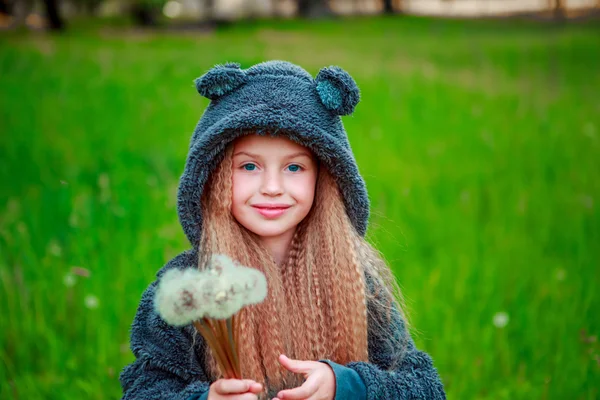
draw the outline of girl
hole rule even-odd
[[[268,296],[263,303],[242,309],[240,316],[240,351],[243,380],[223,379],[209,348],[191,325],[180,329],[168,326],[152,308],[156,281],[144,293],[131,330],[131,348],[137,360],[123,370],[120,377],[125,399],[215,400],[286,399],[334,400],[446,399],[443,387],[429,355],[417,350],[406,328],[396,281],[379,253],[364,240],[369,212],[369,202],[364,182],[358,171],[340,116],[351,114],[359,100],[359,91],[350,75],[338,67],[323,68],[314,80],[306,70],[285,61],[267,61],[243,71],[237,63],[220,64],[195,81],[200,94],[212,100],[195,129],[178,195],[178,217],[193,248],[177,256],[158,272],[158,279],[170,268],[206,267],[212,253],[222,253],[263,272],[268,279]]]

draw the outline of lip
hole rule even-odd
[[[266,218],[277,218],[284,214],[290,206],[282,204],[258,204],[253,206],[260,214]]]
[[[251,205],[256,208],[267,209],[285,209],[290,207],[290,205],[279,203],[261,203],[257,204]]]

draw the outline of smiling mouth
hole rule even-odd
[[[261,215],[267,218],[276,218],[282,215],[290,208],[289,206],[283,207],[261,207],[253,206]]]

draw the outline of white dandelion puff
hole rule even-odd
[[[166,272],[160,281],[155,295],[154,304],[156,310],[161,317],[169,324],[175,326],[183,326],[203,317],[204,313],[204,308],[201,299],[200,288],[203,276],[201,272],[195,269],[187,269],[183,270],[173,269]]]
[[[208,267],[204,272],[193,269],[180,270],[176,269],[170,270],[162,277],[155,295],[155,309],[168,324],[176,326],[183,326],[206,317],[216,319],[228,319],[238,312],[245,306],[260,303],[265,299],[267,292],[267,283],[264,274],[258,270],[243,266],[224,255],[218,254],[212,256]]]
[[[222,276],[228,274],[234,273],[239,264],[235,263],[233,260],[226,256],[221,254],[214,254],[211,258],[210,265],[208,270],[212,274],[218,276]]]
[[[66,287],[72,287],[75,285],[76,281],[76,279],[74,275],[70,273],[68,273],[64,275],[63,282]]]
[[[221,284],[227,287],[227,292],[238,299],[242,302],[242,306],[261,303],[265,298],[267,293],[267,283],[266,278],[262,272],[256,269],[243,266],[224,255],[217,254],[212,257],[211,264],[211,269],[218,269],[218,274],[223,282]]]
[[[225,319],[229,318],[240,310],[245,305],[242,300],[241,296],[236,293],[231,282],[227,282],[227,280],[222,279],[218,280],[215,280],[215,284],[212,287],[204,286],[206,299],[208,299],[206,312],[208,317],[216,319]]]
[[[267,283],[265,275],[256,269],[248,268],[244,268],[243,276],[244,274],[243,298],[244,302],[248,305],[261,303],[266,298],[267,292]]]
[[[507,313],[505,312],[499,312],[494,315],[493,320],[493,324],[498,328],[503,328],[507,325],[509,321],[509,317]]]
[[[98,308],[99,305],[99,301],[97,297],[93,295],[87,295],[85,298],[84,302],[86,307],[89,309],[94,309]]]
[[[54,256],[56,257],[60,257],[62,254],[62,249],[60,245],[57,240],[52,240],[48,245],[48,252]]]

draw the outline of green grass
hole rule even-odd
[[[0,398],[103,399],[120,398],[119,373],[133,358],[128,349],[129,328],[142,292],[167,260],[188,247],[176,216],[176,187],[183,168],[191,133],[207,102],[194,91],[192,80],[217,63],[239,60],[244,68],[268,59],[286,59],[300,64],[315,75],[322,66],[337,64],[350,71],[362,90],[362,102],[344,122],[373,203],[369,238],[384,252],[404,289],[418,346],[432,354],[451,399],[594,399],[600,397],[600,318],[600,212],[600,29],[591,25],[555,26],[520,22],[462,22],[399,17],[304,23],[297,21],[241,24],[210,34],[154,34],[97,28],[57,36],[3,34],[0,38],[0,336]],[[90,270],[90,278],[78,277],[72,288],[63,281],[74,265]],[[491,322],[497,312],[506,312],[510,322],[502,329]],[[91,294],[99,300],[98,308],[87,309],[84,299]]]

